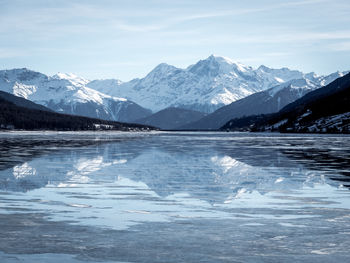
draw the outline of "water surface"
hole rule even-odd
[[[118,133],[36,133],[24,132],[20,133],[0,133],[0,262],[193,262],[343,262],[350,261],[348,250],[350,246],[350,136],[260,134],[238,133]]]

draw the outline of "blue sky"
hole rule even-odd
[[[60,72],[72,72],[89,79],[104,78],[116,78],[126,81],[136,77],[142,77],[160,63],[164,62],[180,67],[185,67],[207,57],[212,54],[221,55],[254,67],[263,64],[272,67],[287,67],[307,72],[314,71],[320,75],[340,70],[350,70],[350,0],[255,0],[250,1],[220,0],[127,0],[123,1],[115,0],[83,1],[67,0],[0,0],[0,69],[27,67],[50,75]]]

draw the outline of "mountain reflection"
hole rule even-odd
[[[0,188],[4,190],[19,191],[23,192],[51,185],[98,182],[112,182],[121,178],[126,178],[135,182],[142,182],[159,196],[164,197],[175,194],[186,193],[193,197],[213,203],[228,202],[235,198],[239,198],[242,193],[257,191],[262,195],[272,191],[297,190],[305,186],[311,186],[322,183],[338,186],[337,182],[324,178],[322,171],[338,168],[329,163],[321,163],[317,160],[300,158],[301,151],[305,155],[311,149],[315,150],[319,139],[310,142],[311,139],[282,137],[274,138],[251,136],[247,138],[240,136],[230,136],[219,134],[201,134],[194,136],[188,136],[169,134],[158,135],[133,138],[125,138],[121,140],[107,140],[103,143],[85,140],[80,145],[78,140],[74,140],[74,144],[60,151],[56,139],[55,146],[46,139],[46,145],[52,145],[51,151],[46,146],[42,153],[38,147],[38,154],[34,152],[27,138],[26,143],[13,144],[17,152],[28,153],[21,163],[13,163],[12,167],[0,170]],[[337,158],[339,162],[343,153],[339,153]],[[324,139],[323,143],[333,143]]]
[[[128,145],[124,143],[129,140],[138,140],[138,137],[124,138],[112,138],[108,137],[102,139],[101,136],[67,135],[62,134],[58,139],[56,135],[43,136],[22,136],[0,139],[0,189],[23,192],[39,188],[44,187],[48,184],[56,184],[70,180],[75,176],[89,174],[100,169],[104,166],[115,164],[119,162],[123,163],[129,158],[134,158],[137,152],[127,152]],[[116,147],[105,147],[105,145],[112,142],[119,142]],[[107,160],[113,160],[109,164]],[[124,154],[128,158],[123,158]]]

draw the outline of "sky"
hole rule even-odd
[[[337,71],[350,70],[350,0],[344,0],[209,0],[101,0],[97,1],[57,0],[0,0],[0,69],[21,68],[25,67],[50,75],[60,72],[70,72],[89,79],[117,78],[125,81],[144,76],[160,63],[166,63],[182,68],[186,67],[213,54],[226,57],[253,67],[264,65],[275,68],[286,67],[319,74],[327,74]]]

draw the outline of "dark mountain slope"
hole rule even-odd
[[[309,93],[303,97],[286,106],[276,114],[255,116],[245,117],[247,118],[234,119],[225,124],[221,129],[230,130],[244,130],[263,131],[274,130],[282,132],[333,132],[350,133],[350,74],[337,79],[328,85]]]
[[[101,129],[118,130],[133,130],[152,129],[151,127],[135,124],[129,124],[117,122],[100,120],[91,118],[57,113],[45,110],[41,110],[30,108],[21,107],[0,97],[0,128],[5,129],[14,129],[37,130],[97,130]]]
[[[177,128],[187,130],[217,130],[231,119],[246,116],[261,114],[265,114],[277,112],[283,107],[301,97],[312,89],[300,88],[293,88],[291,84],[284,87],[278,87],[253,94],[245,98],[241,99],[221,108],[197,121]]]
[[[17,96],[11,94],[6,92],[0,91],[0,99],[10,102],[16,105],[17,106],[26,108],[39,110],[48,111],[52,112],[52,110],[44,106],[37,104],[33,102]]]
[[[205,113],[200,112],[192,110],[171,107],[160,111],[148,117],[134,121],[137,123],[158,127],[162,129],[174,129],[178,127],[200,119],[205,116]]]

